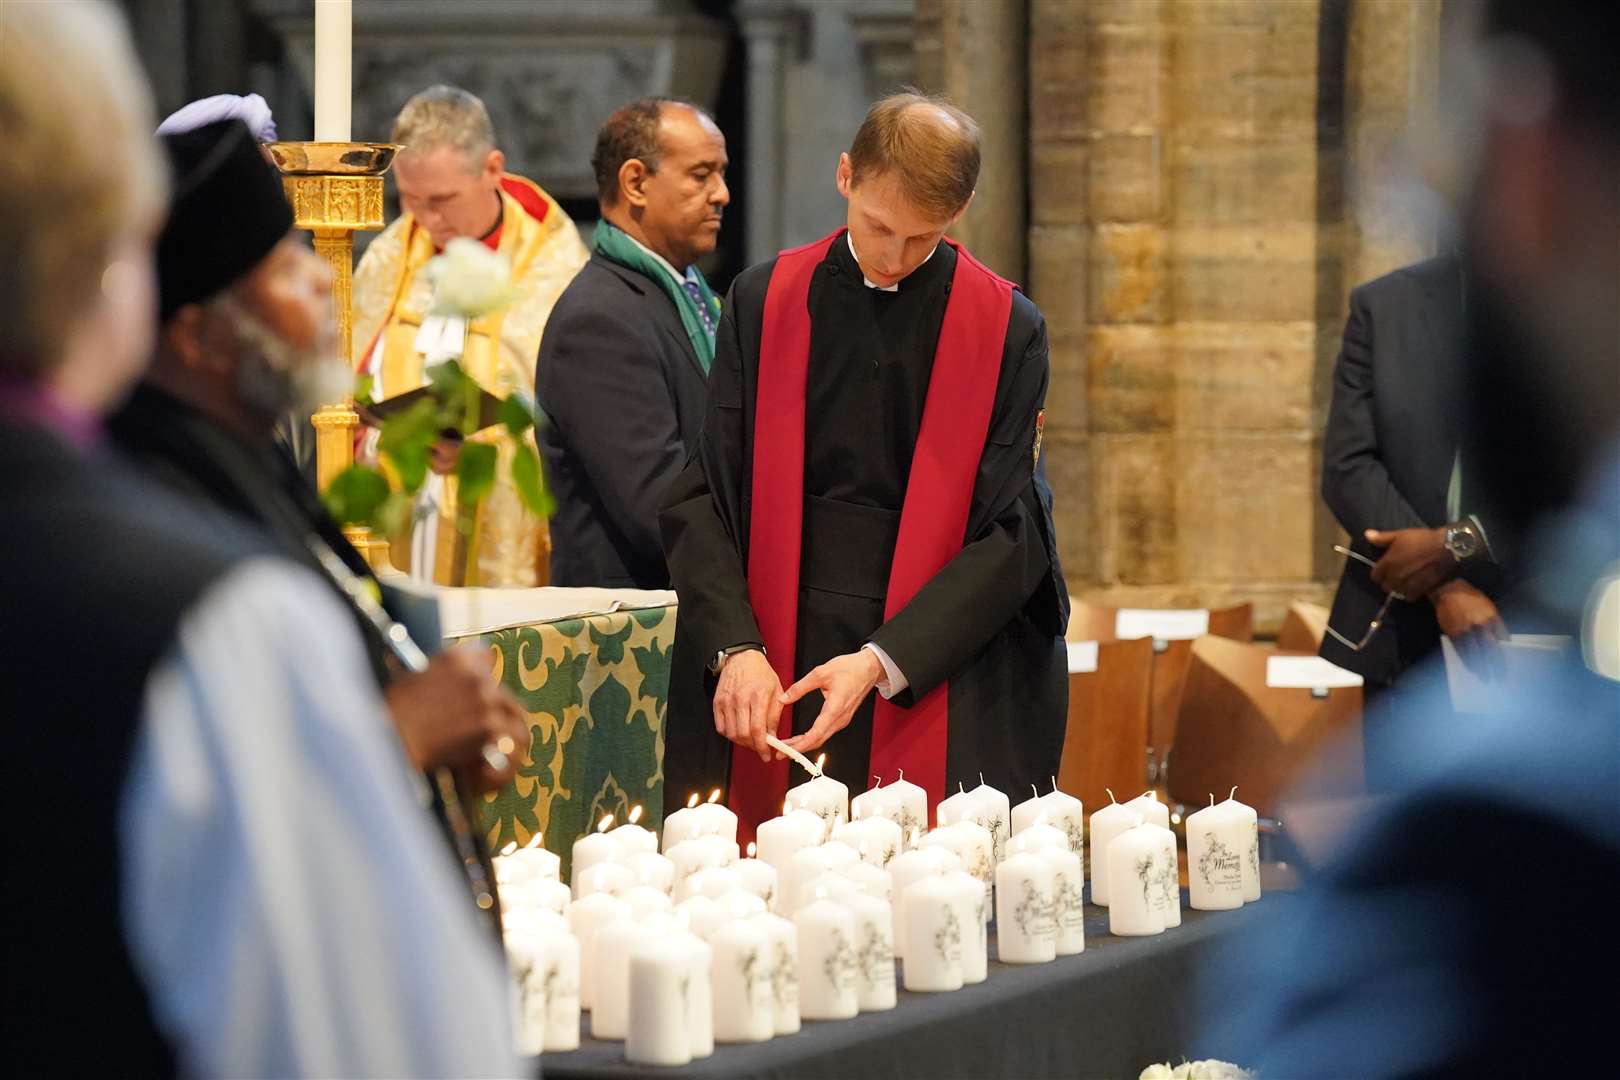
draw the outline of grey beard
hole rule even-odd
[[[308,415],[326,404],[343,401],[354,385],[349,370],[339,358],[324,349],[302,350],[289,344],[233,298],[224,297],[215,303],[231,322],[239,343],[234,382],[239,403],[264,418],[273,420],[290,411]]]

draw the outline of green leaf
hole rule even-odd
[[[456,502],[470,512],[493,488],[495,480],[497,452],[493,444],[478,442],[469,442],[463,445],[455,467],[455,475],[458,482]]]
[[[515,438],[520,438],[527,430],[535,425],[534,413],[528,402],[519,393],[513,393],[502,402],[499,417],[509,433]]]
[[[323,498],[328,510],[340,524],[352,524],[371,525],[391,493],[388,482],[377,470],[361,465],[354,465],[340,473],[325,490]]]
[[[369,406],[374,405],[375,377],[370,374],[364,374],[357,379],[354,390],[354,399],[357,405]]]
[[[517,446],[511,467],[511,476],[520,501],[529,512],[540,518],[548,518],[555,510],[555,501],[545,485],[540,461],[534,448],[526,443],[522,443]]]
[[[398,471],[404,491],[414,494],[424,483],[428,469],[431,450],[440,429],[437,403],[425,397],[406,409],[386,419],[382,426],[378,445],[379,453],[386,456]]]
[[[460,402],[463,384],[469,379],[458,362],[454,360],[448,360],[427,369],[426,374],[430,388],[431,395],[443,403]]]

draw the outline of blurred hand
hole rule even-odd
[[[1457,565],[1456,560],[1445,546],[1445,529],[1415,528],[1392,531],[1366,530],[1365,537],[1369,542],[1386,550],[1371,571],[1371,577],[1375,584],[1410,601],[1426,596],[1452,573]]]
[[[402,676],[386,687],[385,699],[410,759],[421,770],[451,767],[465,784],[478,794],[498,788],[511,780],[518,756],[527,754],[531,740],[526,716],[512,695],[495,683],[491,673],[493,659],[487,651],[471,645],[456,647],[434,657],[426,671]],[[481,750],[490,743],[506,755],[508,768],[497,771],[486,762]]]
[[[722,667],[714,698],[715,729],[726,738],[741,745],[750,747],[760,754],[762,760],[771,760],[772,752],[766,741],[767,734],[775,734],[783,703],[780,680],[762,651],[752,649],[730,655]]]
[[[862,649],[852,653],[838,656],[813,669],[785,692],[781,699],[784,706],[789,706],[814,690],[822,690],[825,701],[810,731],[786,740],[787,744],[803,754],[818,748],[831,736],[848,725],[855,711],[873,690],[884,674],[881,662],[871,650]]]
[[[462,439],[441,438],[437,439],[430,451],[430,468],[435,474],[448,475],[454,471],[462,446]]]
[[[1443,585],[1431,595],[1440,629],[1453,643],[1460,657],[1470,669],[1483,678],[1493,679],[1503,674],[1506,667],[1498,644],[1509,639],[1509,632],[1495,604],[1485,595],[1465,580],[1457,579]]]

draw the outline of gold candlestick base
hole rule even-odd
[[[283,176],[284,188],[294,211],[296,227],[312,231],[315,250],[327,260],[334,273],[333,299],[339,349],[347,362],[353,355],[352,275],[353,271],[353,233],[357,230],[380,230],[384,225],[384,176],[400,147],[394,144],[317,142],[270,143],[268,151]],[[323,492],[333,479],[353,464],[355,433],[361,423],[351,398],[318,409],[311,419],[316,432],[317,484]],[[348,526],[345,534],[375,570],[388,569],[388,543],[362,526]]]

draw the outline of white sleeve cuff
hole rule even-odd
[[[891,699],[908,688],[909,684],[908,680],[885,651],[874,643],[868,642],[862,647],[877,657],[885,673],[875,688],[884,699]]]

